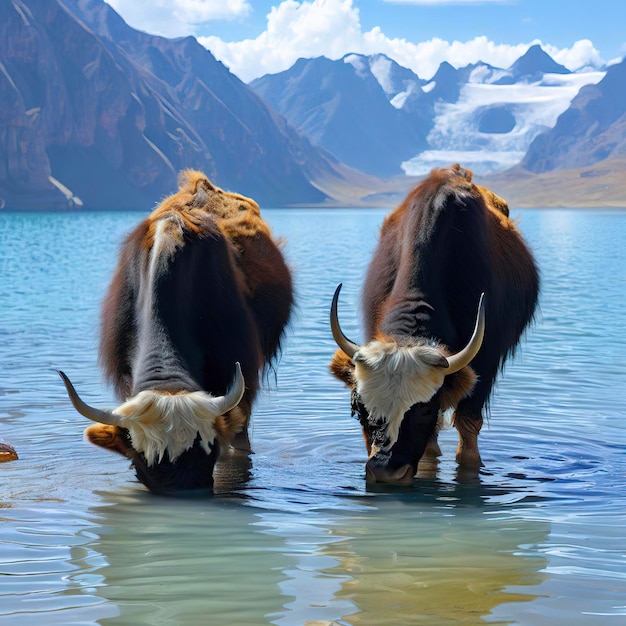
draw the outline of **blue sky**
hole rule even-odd
[[[626,55],[626,3],[621,0],[288,0],[153,0],[147,10],[145,0],[107,0],[132,26],[151,33],[172,37],[192,34],[243,80],[247,81],[263,74],[288,69],[298,57],[326,56],[337,59],[349,52],[368,54],[382,52],[426,78],[430,77],[441,61],[446,60],[458,67],[480,60],[506,68],[533,43],[540,43],[559,62],[572,69],[613,61]]]

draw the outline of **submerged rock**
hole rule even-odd
[[[16,460],[19,458],[14,448],[8,444],[0,443],[0,463],[5,462]]]

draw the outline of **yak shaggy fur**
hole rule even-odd
[[[121,418],[122,428],[96,424],[85,431],[90,442],[132,457],[136,451],[142,453],[148,466],[161,461],[166,453],[172,463],[197,440],[208,455],[215,438],[228,445],[238,433],[246,431],[261,372],[276,358],[293,303],[291,276],[280,251],[281,242],[274,240],[255,200],[215,187],[203,173],[189,169],[180,173],[178,192],[167,198],[125,239],[119,262],[103,304],[100,361],[108,380],[123,404],[112,412]],[[246,387],[240,404],[222,416],[216,408],[215,398],[228,392],[235,361],[240,361]]]
[[[433,170],[383,222],[378,246],[369,267],[362,293],[362,301],[366,340],[351,358],[340,349],[336,351],[330,365],[331,373],[358,394],[367,414],[359,416],[376,428],[384,428],[389,449],[395,444],[404,417],[413,405],[430,402],[437,394],[431,433],[436,438],[436,415],[455,409],[454,420],[464,445],[463,452],[471,464],[479,461],[475,438],[482,422],[482,409],[488,401],[493,383],[508,356],[513,354],[523,331],[532,320],[538,296],[539,278],[533,258],[509,214],[507,203],[493,192],[472,182],[472,173],[455,164],[449,168]],[[483,345],[470,364],[449,376],[439,360],[460,350],[471,335],[481,292],[485,295],[486,324]],[[363,429],[369,449],[368,433]]]

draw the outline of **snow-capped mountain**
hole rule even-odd
[[[567,110],[559,116],[553,128],[534,140],[520,165],[525,169],[537,173],[551,172],[555,170],[588,167],[608,159],[623,159],[626,155],[626,59],[608,68],[604,78],[596,84],[585,86],[576,96]]]
[[[250,84],[264,99],[314,143],[322,145],[347,164],[373,174],[384,175],[399,173],[422,176],[434,167],[459,161],[479,174],[496,173],[520,162],[535,137],[556,125],[557,119],[584,85],[598,83],[604,75],[604,71],[572,72],[557,63],[538,45],[532,47],[509,68],[498,68],[481,62],[457,69],[444,61],[430,80],[424,80],[384,55],[369,56],[350,54],[336,61],[323,58],[300,60],[288,71],[255,79]]]
[[[343,57],[343,62],[353,66],[359,77],[366,78],[371,74],[377,81],[393,107],[407,110],[420,100],[423,93],[422,87],[426,82],[418,77],[412,70],[401,66],[384,54],[366,56],[355,54],[349,54]]]
[[[481,174],[498,172],[517,164],[524,156],[533,140],[539,135],[554,126],[560,114],[567,109],[572,100],[584,85],[600,82],[604,72],[587,72],[582,74],[544,74],[541,80],[531,83],[519,82],[500,84],[478,82],[480,75],[473,74],[468,82],[461,89],[458,99],[454,102],[439,101],[436,105],[432,128],[427,137],[428,148],[401,164],[406,174],[417,175],[425,174],[434,167],[459,161]]]
[[[430,115],[427,108],[418,106],[418,102],[424,97],[418,76],[382,55],[372,57],[350,54],[337,61],[332,61],[324,57],[298,60],[289,70],[273,75],[267,75],[251,82],[250,86],[271,106],[314,143],[325,147],[341,161],[364,172],[381,176],[403,173],[400,164],[425,147]]]

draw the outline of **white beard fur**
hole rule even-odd
[[[394,342],[386,342],[374,340],[359,349],[354,356],[357,390],[369,414],[369,419],[373,422],[381,421],[386,423],[386,433],[390,442],[385,446],[386,451],[397,441],[399,429],[405,413],[415,404],[429,401],[442,386],[446,373],[446,368],[432,363],[445,363],[442,353],[437,348],[425,345],[409,346],[400,346]]]
[[[200,435],[200,444],[208,455],[211,451],[211,447],[217,437],[215,426],[216,419],[220,414],[218,402],[223,400],[201,391],[171,395],[149,390],[140,392],[112,412],[121,417],[119,425],[128,429],[134,449],[143,453],[149,466],[162,459],[166,450],[170,461],[174,462],[183,452],[192,446],[198,434]]]

